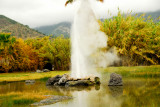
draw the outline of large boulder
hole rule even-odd
[[[114,73],[113,72],[110,76],[110,80],[109,81],[108,86],[122,86],[123,84],[122,80],[122,76],[118,74]]]

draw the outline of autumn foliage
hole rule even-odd
[[[0,70],[1,72],[24,71],[34,71],[37,69],[43,69],[46,63],[50,63],[54,65],[56,71],[57,70],[69,70],[70,62],[70,50],[69,39],[64,39],[63,37],[59,37],[51,39],[52,38],[46,37],[33,39],[29,39],[24,41],[23,39],[17,39],[13,37],[10,36],[10,34],[2,33],[0,35],[0,59]]]

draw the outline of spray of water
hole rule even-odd
[[[99,57],[95,59],[95,57],[93,57],[93,54],[97,53],[100,48],[108,47],[107,46],[107,37],[104,33],[100,31],[100,28],[95,16],[95,15],[91,7],[90,2],[89,0],[80,0],[80,6],[74,18],[74,22],[72,28],[71,40],[72,42],[72,50],[71,63],[72,61],[71,70],[71,76],[75,78],[83,78],[92,75],[98,75],[96,74],[96,70],[97,64],[96,66],[95,60],[98,61],[97,65],[108,65],[109,61],[109,58],[104,58],[102,57],[107,57],[108,55],[113,58],[114,56],[114,55],[108,53],[104,53],[102,52],[99,54],[98,55]],[[115,59],[111,59],[113,60]],[[102,59],[104,60],[101,60]]]

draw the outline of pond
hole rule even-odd
[[[146,106],[151,107],[160,106],[160,79],[158,78],[123,78],[123,86],[112,87],[107,86],[107,85],[109,78],[109,74],[106,73],[101,76],[101,85],[99,86],[85,87],[72,87],[68,88],[60,87],[48,87],[45,85],[45,81],[39,80],[35,80],[37,81],[33,84],[26,84],[25,82],[3,83],[0,84],[0,94],[14,93],[18,92],[27,93],[41,93],[45,95],[58,95],[73,96],[73,99],[61,102],[60,102],[50,105],[42,106],[45,107],[137,107]],[[4,103],[4,99],[3,98],[2,100],[0,96],[0,103]],[[8,101],[7,97],[6,97],[5,101]],[[23,105],[15,105],[20,107]]]

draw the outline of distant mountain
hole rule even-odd
[[[159,22],[160,20],[160,10],[153,12],[142,12],[131,14],[134,16],[139,17],[143,14],[145,14],[144,18],[147,19],[150,15],[151,17],[152,18],[154,22]],[[99,20],[104,21],[106,19],[101,19]],[[125,16],[127,16],[127,14],[122,14]],[[112,19],[114,17],[109,18]]]
[[[69,22],[60,22],[62,23],[55,24],[48,26],[43,26],[35,28],[34,29],[38,30],[38,31],[43,33],[47,35],[60,36],[62,33],[64,36],[65,37],[70,37],[70,35],[71,23]],[[156,19],[160,16],[160,10],[157,11],[153,12],[149,12],[145,13],[145,18],[146,18],[151,15],[154,21],[156,22],[160,21]],[[141,14],[144,14],[142,13],[137,13],[139,17]],[[99,20],[103,21],[106,19],[101,19]],[[135,15],[134,13],[133,15]]]
[[[154,12],[146,12],[144,17],[147,18],[150,16],[152,17],[150,18],[152,18],[154,22],[159,22],[160,20],[159,16],[160,18],[160,10],[158,10]],[[142,13],[141,11],[141,13],[137,13],[138,15],[139,16],[144,13]]]
[[[17,38],[21,38],[25,39],[28,38],[41,37],[45,36],[45,35],[33,29],[29,28],[29,26],[21,24],[5,16],[1,15],[0,16],[0,32],[9,33],[11,33],[11,35],[17,37]]]
[[[60,23],[48,26],[43,26],[35,28],[34,29],[39,31],[40,32],[45,33],[43,34],[56,36],[64,35],[64,37],[69,38],[67,37],[71,37],[70,36],[71,23],[69,22],[62,22]]]

